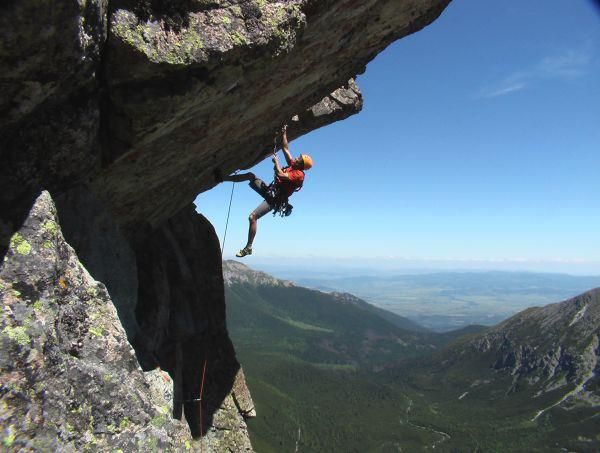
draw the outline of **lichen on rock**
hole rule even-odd
[[[159,449],[181,450],[189,436],[187,425],[164,416],[163,408],[169,403],[156,395],[151,395],[148,383],[139,367],[104,285],[93,280],[62,237],[54,205],[49,193],[45,192],[39,196],[22,228],[15,235],[15,247],[8,250],[7,259],[0,268],[3,309],[0,319],[0,429],[5,447],[20,450],[48,451],[52,450],[73,451],[119,449],[129,451],[152,445]],[[30,245],[29,254],[18,248],[25,243]],[[163,417],[161,424],[151,423],[157,417]],[[52,240],[52,248],[43,245]]]
[[[111,27],[113,44],[118,49],[120,44],[128,46],[134,51],[145,55],[150,62],[177,65],[207,63],[211,56],[226,52],[236,47],[251,44],[256,46],[270,44],[274,56],[292,48],[297,35],[306,23],[305,16],[300,7],[301,1],[296,0],[291,2],[247,2],[240,5],[226,4],[193,12],[186,10],[179,11],[175,8],[169,12],[158,10],[147,3],[143,9],[147,14],[140,15],[139,10],[117,9],[111,17]]]

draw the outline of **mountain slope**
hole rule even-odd
[[[393,387],[382,381],[374,371],[393,365],[401,357],[411,357],[436,348],[430,341],[435,335],[405,330],[385,320],[365,302],[346,294],[329,294],[303,288],[252,270],[239,263],[228,261],[223,266],[226,285],[228,328],[245,371],[257,410],[257,418],[248,422],[253,446],[259,453],[287,451],[294,451],[297,445],[302,452],[344,451],[348,452],[393,451],[401,443],[415,451],[422,445],[435,441],[435,436],[408,425],[390,430],[389,420],[396,419],[399,411],[405,412],[407,401],[400,387]]]
[[[430,330],[405,317],[396,314],[368,303],[361,299],[351,294],[343,292],[332,292],[331,295],[338,300],[342,300],[355,305],[387,321],[396,326],[409,331],[426,333],[425,332],[431,333]]]
[[[322,293],[310,293],[300,287],[281,288],[264,286],[250,289],[242,285],[233,285],[225,290],[230,310],[230,323],[232,335],[245,335],[245,345],[264,350],[280,349],[308,362],[348,366],[354,368],[376,369],[404,357],[419,355],[422,350],[431,350],[436,346],[427,340],[429,336],[403,330],[368,312],[352,306],[345,306],[330,296]]]
[[[592,386],[598,378],[600,367],[598,362],[600,327],[600,289],[595,289],[569,300],[539,308],[530,308],[514,316],[493,328],[474,336],[465,337],[438,354],[432,355],[429,360],[433,362],[443,358],[441,362],[444,369],[451,370],[463,367],[470,360],[485,360],[489,364],[487,368],[499,374],[510,374],[514,382],[506,393],[521,391],[525,386],[536,390],[536,397],[560,388],[581,387],[576,394],[584,394],[588,385]]]
[[[485,449],[504,448],[520,449],[532,445],[544,450],[564,448],[580,451],[597,451],[600,446],[600,377],[599,357],[600,313],[600,288],[560,303],[525,310],[488,331],[460,339],[444,350],[411,362],[393,372],[394,378],[401,380],[424,396],[416,402],[415,420],[424,421],[446,427],[453,435],[446,443],[447,448],[473,442],[468,433],[477,433],[477,445]]]
[[[396,362],[399,358],[421,355],[423,350],[434,350],[440,345],[436,343],[438,337],[424,330],[420,332],[397,327],[404,319],[394,315],[390,316],[396,323],[390,322],[383,317],[380,310],[353,296],[339,293],[329,294],[296,286],[290,282],[275,279],[263,273],[254,271],[238,263],[228,261],[223,264],[229,309],[230,329],[233,336],[247,334],[243,344],[263,349],[272,349],[274,345],[287,353],[312,363],[378,369],[387,366],[389,361]],[[405,324],[414,329],[419,329],[411,322],[405,319]],[[252,335],[260,340],[254,342]]]

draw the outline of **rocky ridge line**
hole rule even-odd
[[[600,310],[600,289],[595,289],[563,302],[526,310],[514,316],[472,341],[471,345],[476,351],[496,357],[493,368],[506,371],[514,376],[514,385],[522,378],[530,385],[540,386],[536,396],[562,388],[567,388],[568,397],[583,400],[600,406],[600,400],[593,390],[586,390],[586,385],[600,376],[600,368],[598,361],[600,354],[599,340]]]
[[[252,269],[249,267],[237,261],[231,260],[225,260],[223,263],[223,276],[225,285],[240,284],[249,284],[255,286],[263,285],[268,286],[281,286],[288,287],[295,286],[294,282],[278,279],[266,273]]]

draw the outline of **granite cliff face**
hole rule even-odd
[[[85,448],[141,450],[154,448],[183,449],[190,432],[183,423],[171,420],[169,416],[170,402],[159,396],[152,397],[151,384],[155,380],[146,378],[137,363],[134,352],[127,341],[117,314],[104,285],[94,280],[79,262],[73,250],[65,241],[59,226],[56,209],[49,193],[44,191],[36,201],[24,225],[13,237],[0,273],[0,295],[3,305],[3,314],[0,320],[0,385],[2,432],[3,445],[9,449],[35,451],[81,451]]]
[[[363,100],[353,79],[384,46],[427,25],[440,14],[450,0],[120,0],[56,1],[10,0],[0,5],[0,245],[4,259],[0,274],[10,276],[3,290],[2,349],[10,353],[2,364],[2,402],[13,414],[1,419],[5,437],[26,446],[37,435],[34,427],[20,426],[15,414],[41,410],[46,401],[39,387],[62,375],[63,363],[75,363],[89,370],[112,363],[114,376],[127,369],[134,389],[146,385],[134,359],[118,359],[128,354],[126,338],[135,350],[137,362],[145,370],[163,368],[174,382],[172,414],[178,419],[184,412],[193,436],[214,433],[212,449],[238,451],[249,448],[240,414],[251,415],[254,409],[226,330],[222,272],[218,240],[211,225],[190,206],[196,195],[213,187],[212,172],[218,167],[225,173],[251,166],[272,151],[275,129],[288,122],[290,139],[358,112]],[[154,438],[160,448],[174,448],[180,426],[168,421],[166,431],[146,433],[144,426],[154,418],[150,393],[137,393],[144,415],[135,429],[115,431],[115,417],[106,412],[106,431],[93,411],[100,403],[93,395],[102,373],[89,372],[84,388],[73,383],[73,393],[89,403],[81,412],[94,415],[89,432],[106,435],[106,446],[133,445]],[[114,363],[98,354],[91,318],[108,320],[113,306],[124,329],[109,328],[120,351]],[[57,260],[67,260],[81,285],[75,302],[54,303],[52,298],[67,291],[56,272]],[[55,446],[76,450],[82,447],[70,437],[68,425],[83,436],[84,424],[56,417],[47,437],[58,435]],[[39,214],[41,202],[60,235],[62,250],[75,250],[52,259]],[[106,400],[119,399],[130,381],[125,380],[108,393],[99,392]],[[27,376],[29,389],[10,388],[11,376]],[[205,363],[208,368],[201,415],[199,382]],[[86,288],[104,284],[101,296],[86,296]],[[23,395],[33,401],[25,410],[15,402]],[[24,294],[31,286],[38,289],[35,297]],[[48,275],[42,286],[29,281]],[[62,348],[59,353],[47,348],[56,343]],[[35,365],[43,366],[44,373],[29,370]],[[66,326],[63,315],[72,311]],[[41,303],[43,317],[36,316]],[[52,401],[64,399],[57,393]]]

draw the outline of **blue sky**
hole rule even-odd
[[[253,256],[245,258],[250,266],[265,262],[282,264],[292,259],[313,267],[327,263],[362,266],[371,263],[391,268],[415,267],[549,270],[574,273],[600,274],[600,11],[591,0],[462,0],[453,2],[436,22],[419,32],[397,42],[380,54],[357,80],[365,98],[364,110],[354,117],[313,132],[291,143],[292,154],[310,153],[315,162],[302,191],[293,196],[294,213],[287,219],[267,215],[260,221]],[[230,259],[246,242],[247,215],[262,201],[246,184],[236,184],[224,255]],[[232,183],[224,183],[195,200],[199,211],[210,219],[222,240]],[[265,180],[272,176],[272,165],[269,159],[252,169]]]

